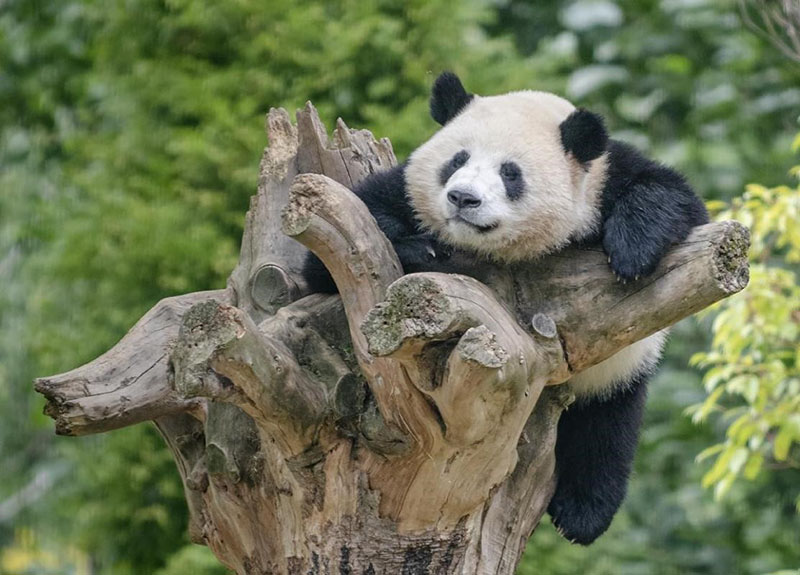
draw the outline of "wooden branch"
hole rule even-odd
[[[555,321],[572,371],[579,372],[609,357],[624,347],[658,331],[744,288],[749,278],[747,255],[749,244],[749,231],[735,220],[709,224],[696,228],[686,240],[669,251],[652,275],[627,284],[617,282],[610,270],[605,253],[598,249],[568,249],[529,266],[519,266],[510,270],[484,269],[476,276],[482,278],[486,273],[488,283],[501,289],[514,289],[507,302],[515,307],[520,322],[528,326],[537,314],[545,314]]]
[[[517,321],[533,335],[553,322],[563,343],[571,373],[577,373],[609,357],[622,348],[648,336],[744,288],[749,280],[748,260],[749,232],[744,226],[734,221],[712,223],[696,228],[685,241],[675,246],[667,253],[654,273],[635,282],[625,284],[618,282],[611,272],[604,252],[598,248],[569,248],[536,261],[513,265],[501,265],[477,261],[473,255],[457,252],[447,266],[449,272],[468,274],[491,288],[502,303],[512,310]],[[369,344],[377,346],[373,351],[379,355],[391,353],[389,349],[381,350],[387,344],[376,341]],[[555,374],[552,384],[563,381],[562,374]],[[382,338],[391,337],[390,333],[383,333]],[[406,276],[400,281],[407,281],[413,276]]]
[[[239,262],[229,277],[228,285],[235,295],[232,303],[247,313],[256,323],[271,315],[281,307],[299,298],[306,289],[302,282],[299,272],[302,268],[306,250],[281,233],[279,224],[280,210],[287,200],[289,187],[297,171],[294,159],[298,149],[297,130],[292,124],[286,111],[282,109],[271,109],[266,121],[270,145],[264,152],[261,162],[257,194],[252,197],[246,217]]]
[[[383,419],[402,433],[409,433],[423,439],[423,443],[430,444],[438,428],[437,417],[423,396],[416,391],[396,364],[372,357],[359,327],[369,310],[382,300],[388,285],[403,274],[400,263],[390,243],[377,227],[374,219],[361,201],[347,189],[325,176],[306,174],[297,177],[291,189],[289,201],[283,213],[283,230],[289,236],[294,238],[313,251],[327,266],[339,288],[347,317],[354,351],[362,371],[369,383]]]
[[[173,454],[180,473],[189,510],[189,536],[192,541],[199,544],[204,543],[203,534],[203,517],[207,510],[202,494],[208,489],[208,477],[205,459],[205,437],[203,425],[200,421],[185,413],[178,413],[159,417],[154,422],[157,429],[164,439],[168,447]]]
[[[399,360],[415,385],[434,402],[442,419],[446,439],[453,444],[468,445],[499,435],[501,442],[514,441],[504,434],[497,429],[517,419],[508,435],[517,437],[545,382],[559,375],[566,378],[567,368],[555,330],[548,336],[535,339],[523,331],[515,319],[495,298],[490,289],[473,279],[465,276],[426,273],[405,276],[391,286],[385,302],[378,305],[366,318],[362,327],[372,353],[392,357]],[[515,418],[508,413],[518,409],[524,412]]]
[[[490,316],[501,311],[489,291],[468,278],[440,277],[444,295],[435,293],[425,284],[411,294],[399,290],[400,299],[421,312],[429,309],[433,326],[446,313],[436,302],[455,302],[460,297],[475,296],[476,304],[452,308],[453,320],[442,319],[442,329],[431,335],[435,341],[457,334],[464,337],[458,345],[442,350],[441,358],[416,358],[405,363],[372,357],[360,327],[370,309],[383,299],[387,285],[401,274],[396,255],[361,200],[337,183],[322,176],[302,175],[295,180],[283,218],[284,230],[315,252],[330,270],[342,296],[355,353],[384,420],[412,438],[409,451],[402,453],[403,465],[364,453],[361,465],[381,494],[380,513],[397,521],[403,530],[421,529],[432,523],[452,529],[464,515],[474,511],[516,464],[516,441],[546,380],[550,363],[538,360],[554,350],[552,343],[546,351],[522,332],[507,313],[492,323]],[[473,400],[489,399],[487,411],[470,410],[471,415],[482,418],[472,426],[467,413],[458,413],[470,401],[458,398],[459,376],[467,377],[463,383],[483,391],[487,397]],[[439,384],[442,371],[435,368],[442,362],[455,374],[448,384]],[[492,390],[492,384],[505,376],[511,377],[507,391]],[[481,325],[484,320],[497,329],[503,341],[495,346],[497,336]],[[498,359],[511,353],[515,361],[507,366]],[[372,323],[379,332],[383,320],[376,317]],[[489,470],[479,475],[468,472],[475,469]]]
[[[687,243],[672,251],[654,276],[632,285],[617,284],[602,252],[586,250],[553,256],[532,264],[517,266],[476,265],[474,258],[462,254],[453,261],[497,289],[497,294],[469,278],[431,273],[408,275],[387,286],[399,273],[396,257],[364,205],[350,192],[324,176],[303,175],[295,180],[283,218],[284,230],[314,251],[330,270],[343,299],[356,355],[384,418],[414,439],[407,464],[387,466],[372,462],[367,469],[375,485],[382,486],[381,512],[397,520],[404,529],[420,528],[436,518],[439,526],[452,525],[514,469],[518,457],[514,447],[544,385],[565,382],[571,374],[596,364],[627,345],[745,286],[747,233],[739,224],[713,224],[696,232]],[[442,484],[441,460],[447,460],[449,473],[479,468],[493,470],[475,481]],[[515,314],[509,314],[497,299],[498,295]],[[398,362],[381,362],[376,356],[388,356]],[[519,326],[530,326],[527,334]]]
[[[564,386],[552,386],[544,389],[525,425],[517,447],[518,462],[511,474],[484,506],[480,539],[488,543],[481,545],[473,557],[473,564],[463,571],[482,575],[497,575],[514,573],[527,542],[545,512],[556,486],[554,445],[556,441],[557,425],[561,413],[574,398]]]
[[[381,301],[389,284],[402,275],[402,268],[390,243],[378,229],[373,217],[359,199],[347,189],[325,176],[306,174],[297,177],[291,189],[289,201],[283,213],[283,231],[309,248],[328,265],[341,294],[349,317],[352,313],[360,319],[375,305]]]
[[[156,304],[112,349],[93,361],[63,374],[40,378],[35,381],[35,389],[48,399],[44,412],[56,420],[56,433],[64,435],[81,435],[106,431],[180,412],[199,408],[200,402],[196,400],[186,400],[174,392],[169,381],[169,348],[177,337],[182,315],[196,303],[212,299],[224,302],[231,300],[227,289],[189,294],[165,299]]]
[[[307,102],[304,109],[297,111],[297,128],[300,145],[297,157],[298,173],[323,174],[346,187],[351,189],[366,176],[377,171],[385,170],[395,165],[396,161],[390,141],[386,137],[376,141],[368,130],[351,130],[342,119],[338,118],[331,142],[324,126],[311,102]]]
[[[386,137],[377,142],[367,130],[350,130],[340,118],[332,139],[329,139],[315,108],[309,101],[303,110],[297,111],[297,128],[293,126],[286,111],[282,109],[271,109],[267,117],[266,126],[270,144],[264,152],[260,168],[258,191],[252,198],[246,218],[239,263],[230,276],[228,284],[235,294],[233,304],[243,310],[257,323],[274,314],[278,309],[310,292],[300,274],[307,249],[282,233],[280,223],[281,211],[287,202],[290,186],[296,174],[311,173],[325,173],[334,180],[351,188],[370,173],[393,166],[396,162],[390,142]]]
[[[491,286],[504,303],[514,309],[517,321],[536,334],[533,323],[535,317],[554,322],[563,343],[570,370],[557,369],[551,374],[550,383],[561,383],[572,374],[599,363],[624,347],[665,328],[723,298],[742,290],[748,280],[747,252],[750,232],[738,222],[709,223],[694,230],[688,239],[671,250],[652,275],[626,285],[616,281],[601,249],[571,248],[535,262],[508,266],[477,262],[471,254],[457,254],[448,268],[468,274]],[[355,196],[323,176],[298,176],[284,215],[284,230],[290,235],[312,248],[329,268],[343,296],[354,340],[364,346],[361,333],[355,331],[354,323],[367,317],[366,311],[381,301],[389,283],[400,276],[399,262],[367,210]],[[391,315],[392,322],[378,326],[373,322],[368,350],[359,349],[366,362],[373,361],[370,351],[379,356],[393,354],[405,339],[413,341],[417,330],[446,328],[427,326],[426,319],[432,316],[434,295],[425,290],[423,275],[417,274],[401,278],[394,297],[420,314],[417,318]],[[481,304],[497,296],[490,293],[481,293]],[[454,283],[454,298],[467,297]],[[442,277],[433,282],[447,293]],[[444,333],[427,338],[435,341],[447,338]],[[492,316],[500,304],[489,301]],[[451,336],[460,330],[449,327]]]

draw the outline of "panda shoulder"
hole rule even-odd
[[[419,224],[407,195],[405,174],[406,164],[402,163],[387,170],[374,173],[366,178],[354,188],[354,192],[366,206],[382,231],[393,242],[419,233]]]
[[[637,188],[642,189],[657,187],[674,190],[688,194],[695,194],[683,175],[674,169],[648,157],[633,145],[616,139],[609,139],[607,165],[607,172],[603,194],[605,201],[613,201],[626,192]]]
[[[373,173],[356,185],[353,191],[367,206],[371,212],[383,210],[390,211],[394,209],[403,208],[407,204],[406,193],[405,162],[388,169]]]

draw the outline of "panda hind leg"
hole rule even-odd
[[[559,422],[556,449],[556,466],[558,477],[556,490],[547,510],[557,530],[570,541],[587,546],[606,531],[624,499],[636,449],[646,396],[647,375],[639,375],[608,399],[579,401],[563,413]]]

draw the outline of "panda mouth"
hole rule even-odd
[[[495,222],[491,224],[485,225],[480,225],[470,221],[463,217],[457,214],[450,220],[452,221],[454,220],[463,223],[476,230],[481,234],[487,233],[497,228],[500,222]]]

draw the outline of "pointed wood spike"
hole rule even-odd
[[[334,146],[339,149],[350,148],[352,144],[351,137],[351,131],[346,124],[343,119],[339,117],[336,122],[336,127],[333,134]]]
[[[260,168],[260,178],[259,193],[265,193],[266,189],[265,182],[271,180],[279,181],[285,178],[292,164],[291,159],[296,155],[298,147],[298,137],[297,130],[291,121],[288,112],[282,108],[271,108],[265,120],[265,127],[269,141],[269,146],[265,149]]]
[[[296,128],[292,123],[288,112],[283,108],[270,108],[265,121],[265,129],[268,136],[270,145],[274,145],[279,139],[292,139],[296,140],[297,134]]]

